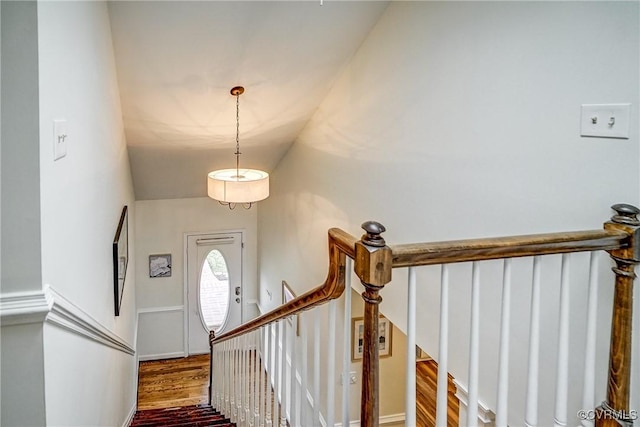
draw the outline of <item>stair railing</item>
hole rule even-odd
[[[637,412],[630,409],[631,329],[633,302],[634,265],[640,262],[640,222],[637,217],[640,210],[630,205],[619,204],[612,207],[617,212],[600,230],[430,243],[391,245],[392,268],[408,267],[407,366],[415,366],[415,321],[416,266],[441,265],[440,294],[439,354],[435,358],[438,363],[436,425],[447,425],[447,381],[449,341],[449,312],[450,264],[471,262],[471,302],[468,364],[467,425],[472,426],[482,423],[478,417],[479,399],[479,350],[480,344],[479,315],[480,311],[479,294],[481,286],[480,273],[482,261],[503,259],[501,315],[499,339],[495,425],[548,425],[552,420],[539,420],[539,397],[544,393],[556,396],[553,411],[553,426],[563,426],[577,424],[603,426],[629,425],[637,416]],[[509,355],[512,258],[532,257],[532,284],[529,343],[524,420],[507,420],[507,411],[509,404]],[[590,252],[588,288],[587,321],[582,409],[571,420],[568,411],[569,385],[569,290],[570,253]],[[543,255],[561,254],[558,339],[555,390],[540,389],[540,360],[541,272]],[[597,251],[608,251],[615,264],[612,270],[615,275],[607,391],[606,400],[596,407],[594,382],[596,345]],[[415,425],[415,374],[412,369],[407,369],[406,425]]]
[[[320,315],[316,309],[329,302],[330,313],[329,322],[335,324],[335,300],[343,295],[345,288],[345,273],[347,259],[355,256],[356,238],[339,229],[330,229],[328,233],[329,243],[329,269],[324,283],[274,310],[248,322],[231,331],[218,336],[210,331],[211,363],[209,391],[210,403],[230,417],[232,421],[242,425],[268,426],[305,425],[317,425],[320,421],[320,401],[319,355]],[[307,369],[301,369],[301,396],[295,396],[297,376],[295,349],[296,322],[291,322],[293,327],[287,326],[292,317],[311,310],[315,311],[314,326],[314,364],[313,381],[307,381]],[[312,382],[314,390],[311,412],[300,409],[307,398],[307,382]],[[329,406],[324,423],[332,423],[334,417],[332,404]],[[306,353],[306,325],[301,324],[303,342],[302,351]],[[331,355],[331,346],[335,344],[336,334],[330,334],[328,346]],[[298,417],[295,423],[287,419],[287,408],[291,417]],[[333,377],[335,367],[330,367],[328,376]],[[308,318],[300,316],[303,322]],[[305,364],[307,357],[301,357]],[[334,381],[328,381],[330,387]]]
[[[360,240],[338,229],[329,230],[329,273],[324,284],[278,308],[218,337],[211,334],[213,387],[209,398],[241,424],[252,425],[316,425],[317,417],[311,424],[287,419],[286,383],[295,379],[295,369],[290,369],[289,381],[280,369],[286,368],[287,358],[285,328],[281,327],[283,319],[313,308],[339,297],[344,292],[346,256],[354,260],[354,270],[365,289],[362,295],[364,302],[363,362],[360,418],[361,426],[379,426],[379,378],[378,323],[380,292],[391,279],[393,268],[409,268],[408,281],[407,366],[415,366],[415,309],[416,267],[442,264],[441,281],[440,345],[438,377],[437,425],[447,425],[446,417],[448,325],[448,264],[472,262],[471,315],[467,425],[476,425],[478,420],[479,316],[480,261],[500,259],[504,260],[496,425],[507,425],[508,387],[510,276],[512,258],[533,257],[531,319],[525,424],[537,425],[539,329],[539,293],[541,256],[562,253],[559,338],[554,425],[567,425],[569,293],[568,277],[569,253],[607,251],[616,264],[608,377],[606,399],[597,409],[589,396],[594,396],[592,383],[585,382],[585,405],[592,405],[596,426],[630,425],[634,412],[630,410],[631,329],[634,271],[635,264],[640,263],[640,211],[631,205],[614,205],[615,214],[602,230],[596,230],[417,244],[387,245],[382,235],[386,228],[372,220],[363,224],[365,233]],[[407,369],[406,425],[415,425],[415,373]],[[592,355],[595,351],[593,310],[589,309],[586,370],[593,364]],[[241,393],[250,389],[265,388],[251,404],[243,412],[241,402],[248,399]],[[272,348],[259,360],[257,348]],[[594,280],[595,262],[592,256],[590,285]],[[333,425],[333,416],[327,416],[326,425]],[[273,383],[275,396],[269,395]],[[313,411],[319,411],[317,401]],[[315,378],[314,387],[320,382]]]

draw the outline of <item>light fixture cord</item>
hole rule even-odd
[[[236,180],[239,180],[240,175],[239,172],[239,159],[241,152],[240,154],[239,135],[239,93],[237,93],[236,96],[236,125],[237,123],[236,130],[236,153],[235,151],[236,159]]]

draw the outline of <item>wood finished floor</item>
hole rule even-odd
[[[192,357],[140,362],[139,373],[138,398],[138,410],[142,410],[193,405],[207,403],[208,397],[208,386],[209,354],[190,356]],[[437,364],[432,361],[421,361],[416,364],[417,388],[417,421],[419,427],[435,426],[437,370]],[[458,427],[458,418],[459,404],[455,394],[455,386],[450,376],[449,383],[448,427]]]
[[[208,403],[209,354],[180,358],[140,362],[139,369],[138,392],[138,410],[176,407]]]

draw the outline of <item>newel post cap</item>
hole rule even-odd
[[[374,221],[366,221],[361,225],[362,229],[366,232],[361,238],[363,243],[369,246],[378,247],[383,247],[387,245],[384,239],[381,234],[387,230],[381,223]]]
[[[611,207],[616,213],[610,220],[604,224],[604,229],[611,230],[622,231],[628,234],[628,239],[623,247],[609,251],[611,255],[617,262],[640,263],[640,220],[637,218],[640,213],[640,209],[632,205],[626,204],[616,204]]]
[[[626,204],[616,204],[611,207],[617,213],[612,217],[612,221],[616,223],[629,225],[634,226],[640,226],[640,221],[637,216],[640,214],[640,209],[632,205]]]
[[[374,221],[367,221],[361,225],[365,232],[360,241],[356,242],[355,249],[355,263],[354,270],[365,286],[382,287],[391,280],[392,260],[392,253],[381,234],[386,230],[384,226],[378,222]]]

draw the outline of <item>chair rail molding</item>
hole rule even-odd
[[[62,296],[47,284],[41,291],[4,294],[0,295],[0,321],[3,326],[7,326],[43,322],[47,322],[104,345],[131,355],[135,354],[135,348],[79,307]]]
[[[0,322],[2,326],[6,326],[44,322],[54,303],[52,294],[45,289],[37,291],[20,292],[4,293],[0,294]]]

